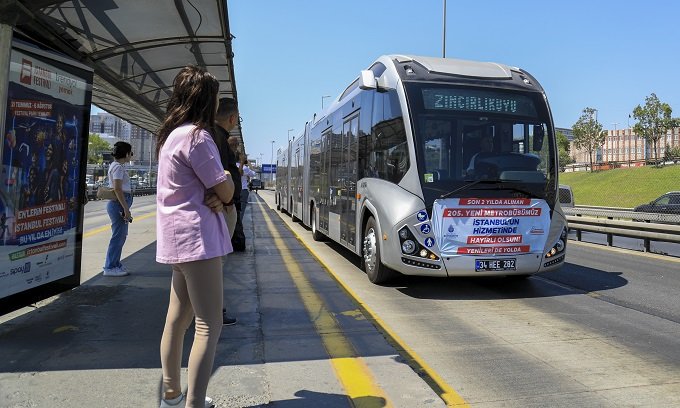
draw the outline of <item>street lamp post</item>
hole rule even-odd
[[[149,142],[149,168],[146,181],[147,187],[151,187],[151,176],[152,168],[153,148],[153,144],[150,139]]]
[[[288,136],[287,134],[288,138],[288,143],[290,143],[290,132],[291,132],[295,129],[288,129]]]
[[[611,123],[614,127],[613,137],[616,142],[616,160],[614,161],[620,161],[619,159],[621,158],[620,141],[617,134],[617,127],[618,123]]]
[[[446,0],[443,0],[443,24],[442,45],[442,58],[446,58]]]
[[[332,96],[330,95],[325,95],[321,97],[321,107],[323,111],[324,105],[324,99],[329,98]]]

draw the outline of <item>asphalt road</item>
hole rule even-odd
[[[560,271],[538,275],[520,281],[503,278],[468,278],[440,279],[403,276],[384,286],[371,285],[358,266],[358,258],[337,244],[313,242],[309,231],[298,223],[292,223],[287,215],[281,215],[287,224],[317,255],[342,284],[356,296],[357,301],[374,314],[376,323],[419,359],[469,404],[476,407],[640,406],[659,407],[680,406],[680,303],[676,300],[680,289],[680,259],[569,241],[567,263]],[[268,192],[260,192],[273,209],[274,205]]]
[[[271,308],[287,316],[295,310],[295,291],[266,286],[283,280],[281,262],[274,262],[282,248],[271,240],[262,218],[281,219],[306,247],[326,268],[312,267],[312,260],[304,262],[307,279],[327,289],[334,285],[326,278],[329,274],[356,303],[357,314],[335,316],[336,320],[366,321],[378,328],[381,336],[365,336],[362,344],[374,354],[361,354],[375,371],[378,384],[388,390],[394,407],[436,406],[438,401],[422,398],[416,403],[405,396],[418,395],[405,388],[404,381],[416,388],[421,377],[444,399],[475,407],[680,407],[680,281],[680,259],[569,241],[567,263],[561,270],[515,281],[501,277],[440,279],[401,276],[386,286],[372,285],[358,266],[357,257],[334,243],[312,241],[310,231],[274,209],[272,192],[261,191],[255,199],[263,198],[271,208],[259,203],[251,208],[255,223],[253,253],[232,256],[232,261],[242,263],[247,280],[226,289],[243,322],[225,333],[220,370],[213,377],[211,390],[224,393],[221,406],[262,406],[256,401],[285,401],[293,406],[325,406],[338,395],[338,406],[347,406],[341,390],[327,387],[335,381],[327,370],[317,367],[325,360],[310,357],[308,347],[301,356],[291,356],[289,348],[278,348],[286,322],[278,315],[267,317],[259,328],[257,321]],[[122,294],[133,297],[144,293],[146,305],[138,323],[146,325],[143,315],[162,313],[159,299],[146,300],[149,294],[161,298],[166,294],[154,286],[161,271],[152,270],[132,276],[126,284],[116,285],[98,276],[109,224],[104,201],[92,201],[86,205],[85,238],[92,241],[85,250],[82,281],[92,280],[82,290],[99,303],[102,316],[121,308],[128,318],[110,320],[105,329],[87,330],[88,326],[96,327],[96,314],[70,326],[73,336],[30,322],[44,320],[40,312],[5,326],[5,338],[12,339],[13,324],[39,332],[25,347],[12,343],[23,353],[14,363],[24,368],[0,371],[0,383],[27,396],[6,395],[10,400],[45,400],[47,394],[84,402],[125,389],[150,394],[159,369],[155,350],[159,328],[131,342],[120,325],[139,312],[138,307],[123,307]],[[155,209],[155,196],[136,197],[131,212],[138,215],[124,252],[133,268],[143,271],[149,260],[148,250],[155,236],[152,214]],[[253,339],[252,346],[266,351],[279,350],[280,356],[264,366],[241,360],[243,339]],[[290,389],[318,387],[323,404],[290,398]],[[129,347],[129,358],[110,362],[95,351],[100,347]],[[388,353],[375,353],[384,336],[400,355],[394,358]],[[42,338],[62,342],[72,337],[78,341],[53,351],[54,345],[40,343]],[[100,386],[95,393],[84,393],[77,387],[83,382]],[[305,249],[289,250],[288,258],[303,259]],[[346,329],[349,337],[365,335],[366,329]],[[113,382],[91,380],[94,374],[118,378]],[[44,353],[58,370],[37,362]],[[312,378],[295,376],[301,363]],[[127,376],[117,377],[111,367],[128,369]],[[132,403],[139,399],[127,394],[119,400]],[[75,367],[63,373],[76,381],[59,377],[69,363]],[[233,399],[235,394],[249,396],[247,402]],[[253,306],[257,296],[264,303],[259,310]],[[276,326],[275,335],[268,337],[267,328]],[[30,383],[21,382],[28,373],[34,376]],[[262,381],[264,385],[252,386],[252,377]],[[255,342],[259,330],[265,343]],[[412,378],[399,370],[409,367]],[[148,348],[155,351],[144,360]],[[277,230],[286,228],[276,220]],[[78,354],[66,352],[75,347]],[[77,311],[88,305],[72,307]],[[67,310],[61,311],[68,322]]]

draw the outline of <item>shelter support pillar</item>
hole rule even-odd
[[[9,84],[9,77],[11,49],[14,28],[21,13],[18,4],[15,0],[0,1],[0,128],[2,143],[0,143],[0,157],[2,157],[2,149],[4,148],[5,124]]]
[[[9,76],[10,62],[11,46],[13,34],[13,26],[0,22],[0,132],[3,132],[2,136],[3,142],[5,135],[5,123],[9,84]],[[4,142],[0,145],[0,158],[2,155],[2,150],[4,146]]]

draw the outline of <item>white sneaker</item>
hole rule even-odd
[[[129,275],[129,273],[125,271],[120,268],[109,268],[111,269],[104,268],[103,271],[103,276],[112,277],[120,277]]]
[[[129,274],[130,272],[130,271],[125,265],[121,265],[121,267],[119,269]]]
[[[160,408],[185,408],[186,404],[185,394],[180,394],[180,396],[170,400],[161,399]],[[214,402],[211,398],[206,396],[204,408],[214,408]]]

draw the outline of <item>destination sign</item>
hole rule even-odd
[[[422,90],[423,94],[423,101],[425,109],[446,110],[469,112],[492,113],[508,114],[519,116],[536,116],[536,110],[533,101],[528,97],[523,95],[479,90],[447,88],[426,88]]]

